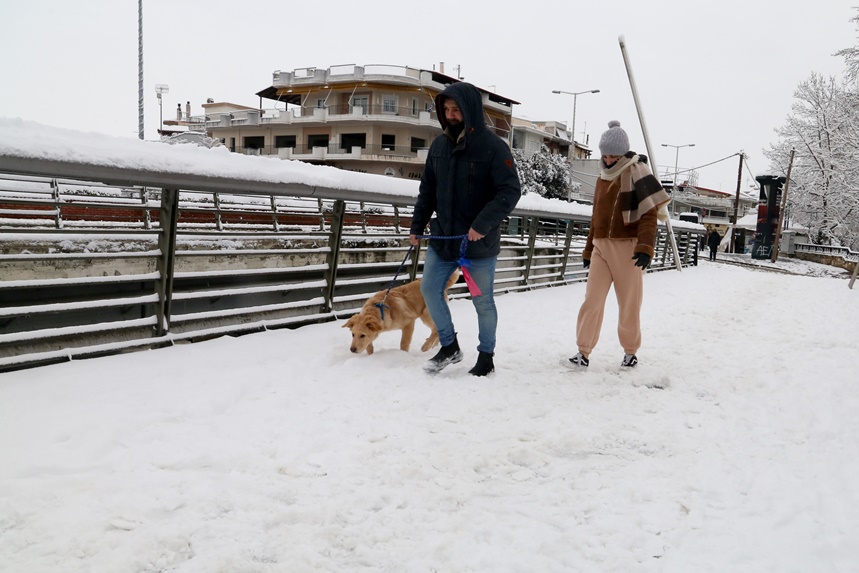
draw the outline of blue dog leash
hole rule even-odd
[[[420,236],[420,238],[435,239],[443,239],[447,240],[454,239],[461,239],[460,250],[460,256],[457,262],[460,268],[463,277],[470,293],[472,297],[478,296],[482,296],[482,292],[472,277],[468,269],[471,265],[470,261],[466,256],[468,244],[468,234],[463,235],[447,236]]]
[[[389,285],[381,302],[373,304],[380,309],[381,319],[384,322],[384,313],[385,309],[390,309],[384,303],[390,291],[393,287],[396,282],[398,276],[404,266],[410,255],[415,245],[410,245],[402,262],[397,270],[393,279]]]

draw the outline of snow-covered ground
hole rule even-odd
[[[476,356],[476,320],[467,299],[451,303],[466,359],[433,377],[422,372],[419,344],[427,329],[419,324],[412,352],[399,352],[397,334],[383,334],[373,356],[350,354],[343,321],[0,374],[0,571],[33,573],[134,572],[566,572],[570,571],[771,572],[846,572],[859,570],[859,390],[859,294],[842,278],[769,273],[703,260],[698,268],[647,275],[640,366],[625,372],[618,367],[622,353],[615,334],[616,306],[610,294],[602,337],[587,372],[568,372],[558,362],[575,351],[575,321],[585,284],[501,296],[497,372],[484,379],[466,374]],[[790,262],[814,275],[819,265]]]

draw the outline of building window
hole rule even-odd
[[[308,135],[308,140],[307,146],[309,150],[315,147],[328,147],[329,141],[329,136],[326,134],[322,135]]]
[[[316,107],[319,108],[325,108],[325,99],[317,99],[317,103]]]
[[[280,136],[275,136],[275,148],[296,148],[296,135],[282,135]]]
[[[382,134],[381,138],[382,142],[382,149],[385,151],[393,151],[395,147],[395,135],[389,134]]]
[[[368,96],[357,96],[352,98],[352,108],[362,108],[362,114],[367,114],[369,109],[369,100]]]
[[[411,112],[413,116],[417,116],[418,114],[418,100],[414,98],[412,100],[412,107]]]
[[[264,136],[251,136],[249,137],[243,137],[243,143],[244,147],[250,149],[262,149],[264,146]]]
[[[422,138],[412,137],[411,140],[411,152],[416,153],[420,149],[426,149],[426,140]]]
[[[397,101],[396,96],[390,95],[382,95],[382,113],[397,113]]]
[[[341,149],[350,150],[354,147],[366,148],[366,134],[362,133],[358,133],[354,134],[341,134]]]

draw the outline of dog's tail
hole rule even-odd
[[[445,293],[447,293],[447,290],[453,286],[458,280],[461,274],[459,269],[456,269],[452,274],[448,280],[445,286]]]

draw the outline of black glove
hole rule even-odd
[[[582,262],[583,268],[585,269],[589,268],[591,262],[590,259],[583,259]]]
[[[640,252],[633,255],[632,259],[636,261],[634,265],[643,268],[641,269],[646,269],[649,265],[651,261],[652,257],[646,253]]]

